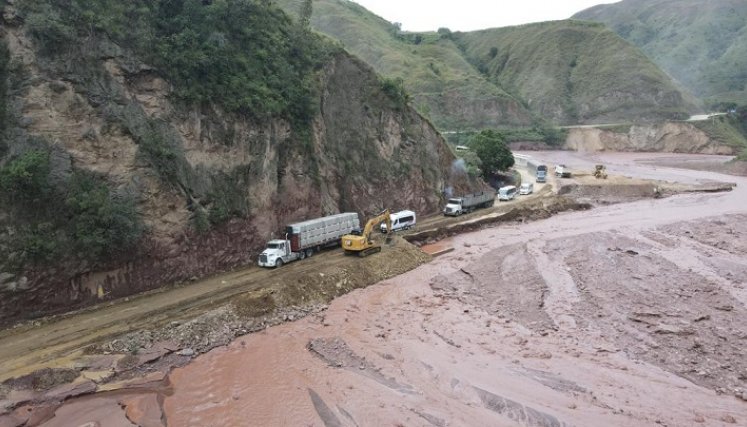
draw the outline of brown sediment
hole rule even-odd
[[[660,425],[720,424],[747,420],[744,359],[740,351],[747,332],[741,319],[747,314],[746,184],[742,179],[731,193],[685,195],[606,206],[583,212],[567,212],[543,221],[524,223],[511,221],[453,237],[448,243],[454,250],[415,270],[335,299],[326,311],[317,311],[304,318],[237,339],[198,358],[170,374],[174,394],[163,396],[164,419],[171,425]],[[391,268],[386,251],[362,264],[355,274],[326,269],[271,288],[276,291],[265,295],[280,306],[305,294],[320,302],[355,288],[329,292],[347,279]],[[257,295],[245,303],[254,308],[268,301]],[[153,402],[132,397],[132,402]],[[89,398],[69,401],[64,407]],[[297,294],[286,290],[299,286]]]

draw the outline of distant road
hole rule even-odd
[[[628,122],[622,122],[620,123],[587,124],[559,126],[558,129],[574,129],[597,128],[634,125],[636,123]],[[683,121],[688,122],[705,121],[714,117],[726,115],[728,113],[711,113],[709,114],[702,114],[694,115]],[[471,131],[457,131],[450,130],[439,132],[443,135],[447,135],[470,132]],[[671,121],[677,121],[676,119]]]

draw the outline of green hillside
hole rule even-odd
[[[596,6],[576,14],[574,18],[605,23],[622,37],[639,47],[662,68],[693,93],[710,103],[725,102],[747,103],[747,2],[740,0],[625,0],[618,3]]]
[[[694,98],[681,92],[666,74],[661,71],[637,49],[600,25],[569,22],[555,22],[467,33],[452,32],[446,29],[428,33],[404,33],[395,25],[373,14],[354,2],[346,0],[317,0],[313,2],[312,27],[340,41],[347,50],[365,60],[384,76],[402,79],[405,87],[411,93],[416,108],[442,130],[479,129],[487,127],[524,127],[546,121],[562,124],[595,123],[611,121],[652,120],[684,117],[696,110]],[[302,5],[302,0],[276,0],[280,6],[297,17]]]
[[[486,81],[480,73],[465,60],[451,40],[436,33],[424,34],[403,33],[393,24],[373,14],[356,3],[345,0],[315,0],[313,4],[312,27],[340,41],[347,50],[369,63],[380,73],[390,78],[400,78],[413,98],[415,106],[441,129],[496,127],[502,125],[528,125],[532,120],[530,114],[517,100],[498,87]],[[278,4],[296,17],[301,8],[302,0],[277,0]]]
[[[486,73],[493,82],[524,99],[532,111],[557,123],[601,123],[625,120],[655,120],[686,117],[696,109],[694,99],[680,91],[667,76],[640,51],[600,24],[571,21],[557,21],[456,34],[456,39],[467,57]]]

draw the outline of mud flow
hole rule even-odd
[[[747,179],[710,173],[653,166],[632,155],[597,155],[591,158],[559,152],[545,159],[582,166],[602,161],[637,179],[647,178],[698,185],[722,181],[736,182],[732,191],[721,193],[692,193],[606,205],[597,203],[593,209],[560,213],[543,220],[496,222],[428,245],[433,261],[361,289],[354,289],[298,320],[261,328],[196,357],[141,386],[68,399],[31,421],[19,422],[21,407],[0,418],[6,425],[326,426],[639,426],[744,425],[747,421],[747,359],[744,355],[747,332]],[[375,265],[361,264],[361,271],[386,268],[385,251]],[[288,282],[314,290],[310,270],[302,279]],[[352,276],[333,276],[336,284]]]

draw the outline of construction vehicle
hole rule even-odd
[[[447,216],[458,216],[462,214],[471,212],[476,209],[493,206],[495,201],[496,193],[492,190],[480,192],[459,197],[450,198],[442,213]]]
[[[315,252],[327,247],[338,245],[341,237],[359,228],[360,224],[358,213],[342,213],[325,217],[318,218],[287,226],[285,239],[276,239],[268,242],[265,250],[259,255],[258,264],[263,267],[280,267],[284,264],[309,257]]]
[[[355,255],[362,257],[381,251],[381,244],[372,240],[372,234],[375,227],[385,222],[387,230],[392,230],[392,224],[390,215],[390,211],[388,209],[368,220],[363,230],[358,229],[342,237],[342,246],[346,254]],[[387,237],[387,241],[391,238]]]
[[[607,179],[608,176],[606,172],[606,167],[603,165],[595,165],[595,171],[593,172],[593,176],[598,179]]]

